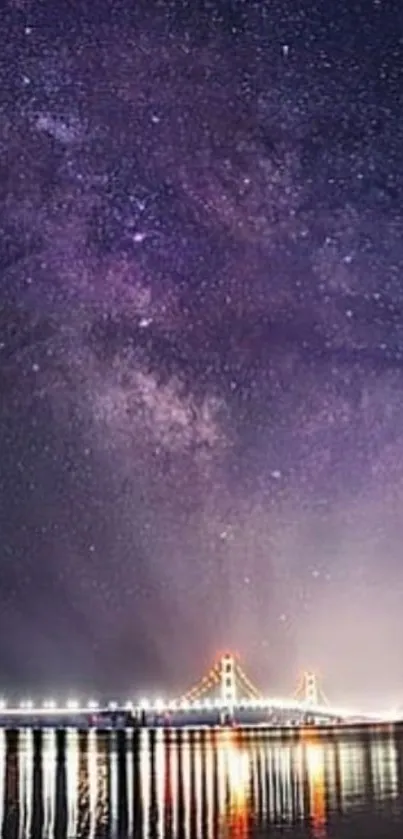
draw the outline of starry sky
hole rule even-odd
[[[119,695],[157,690],[176,695],[196,681],[218,650],[230,648],[240,653],[247,671],[266,693],[291,693],[303,666],[317,669],[329,698],[375,705],[403,701],[403,550],[403,36],[396,5],[378,0],[271,0],[225,0],[79,3],[10,0],[1,10],[0,53],[0,682],[7,694],[77,691]]]

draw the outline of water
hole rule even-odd
[[[167,839],[250,839],[254,837],[316,837],[401,839],[403,832],[403,734],[390,731],[291,734],[281,739],[261,732],[243,733],[235,731],[187,732],[66,732],[20,730],[0,733],[0,817],[4,839],[71,837],[141,837]]]

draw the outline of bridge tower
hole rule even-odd
[[[307,705],[312,706],[318,706],[320,701],[318,685],[316,675],[311,671],[304,671],[303,676],[302,693],[303,699]]]
[[[232,708],[243,698],[249,700],[256,700],[261,698],[260,692],[245,673],[239,663],[237,657],[230,653],[226,653],[218,658],[208,673],[186,693],[181,697],[181,701],[196,702],[207,696],[212,692],[215,697],[219,699],[223,708]]]
[[[229,707],[233,706],[236,702],[236,697],[237,693],[236,688],[236,663],[233,655],[227,653],[221,657],[219,662],[220,676],[221,698],[224,706]]]
[[[322,705],[329,705],[328,701],[323,691],[316,675],[313,671],[305,671],[298,685],[294,698],[302,702],[306,705],[312,707]]]

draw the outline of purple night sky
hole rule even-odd
[[[0,38],[0,682],[5,694],[78,691],[119,695],[156,689],[175,694],[197,680],[219,648],[237,649],[249,674],[268,693],[292,692],[302,666],[317,669],[331,700],[403,704],[403,121],[403,57],[396,16],[379,1],[331,4],[326,0],[163,2],[19,2],[3,3]]]

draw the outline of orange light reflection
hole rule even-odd
[[[309,785],[310,807],[310,815],[312,823],[313,836],[317,839],[325,839],[327,832],[326,825],[327,821],[325,787],[325,775],[324,752],[323,745],[319,742],[311,741],[305,743],[305,751],[307,772]]]
[[[250,806],[249,791],[251,770],[250,759],[248,752],[238,747],[235,738],[229,732],[221,746],[223,760],[221,765],[224,776],[220,781],[227,792],[223,816],[226,829],[225,835],[232,839],[244,839],[248,834],[248,825],[250,817]]]

